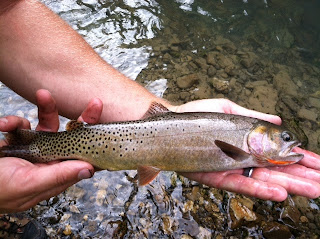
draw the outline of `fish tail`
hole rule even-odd
[[[22,129],[24,130],[16,130],[11,132],[5,133],[3,133],[5,138],[6,146],[0,147],[0,157],[19,157],[26,158],[26,156],[30,154],[30,151],[29,146],[40,136],[39,132],[31,130],[26,130]]]
[[[19,129],[11,132],[3,133],[5,137],[6,144],[9,145],[28,145],[35,141],[35,140],[39,138],[40,134],[40,132],[32,130],[23,129]]]

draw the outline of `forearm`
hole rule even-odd
[[[152,101],[164,101],[157,98],[140,85],[129,79],[102,60],[86,42],[75,31],[56,15],[43,5],[35,1],[21,1],[0,16],[0,80],[16,92],[32,102],[35,102],[35,91],[41,88],[48,89],[56,100],[60,114],[72,118],[79,116],[91,98],[96,97],[100,98],[105,104],[101,121],[115,121],[141,118],[148,108]]]

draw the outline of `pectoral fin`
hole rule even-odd
[[[161,170],[155,167],[149,166],[139,166],[137,170],[138,174],[138,184],[139,186],[143,186],[150,183],[158,175]]]
[[[213,141],[215,142],[216,146],[220,148],[226,155],[234,159],[234,160],[241,161],[247,159],[251,155],[241,149],[225,142],[218,140]]]

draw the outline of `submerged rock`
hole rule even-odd
[[[290,205],[289,205],[285,207],[284,207],[280,215],[280,217],[285,224],[292,226],[297,226],[299,222],[301,214],[297,208]]]
[[[229,87],[229,81],[223,80],[218,79],[217,77],[212,77],[214,78],[210,79],[210,82],[215,90],[220,93],[225,93],[225,94],[229,92],[230,88]]]
[[[274,76],[273,81],[273,83],[276,89],[277,89],[283,93],[294,96],[298,95],[298,88],[296,84],[291,80],[291,78],[287,72],[282,70]]]
[[[253,88],[253,91],[248,100],[248,108],[254,109],[265,113],[276,114],[276,110],[275,109],[278,99],[278,93],[270,84],[268,85],[263,85],[261,86],[259,85]]]
[[[249,222],[257,220],[257,217],[255,213],[250,209],[238,200],[234,198],[233,197],[230,201],[229,207],[230,207],[231,224],[231,228],[239,228],[237,227],[241,226],[242,222],[245,221]]]
[[[263,236],[267,239],[288,239],[292,238],[292,234],[289,229],[288,226],[286,226],[277,222],[264,222],[262,226],[262,232]]]
[[[315,122],[317,122],[318,115],[314,110],[308,109],[307,109],[303,107],[303,108],[300,109],[297,113],[299,118],[305,119]]]
[[[199,81],[199,76],[196,74],[191,74],[187,75],[177,78],[177,82],[176,80],[177,86],[181,89],[186,89],[191,87]]]

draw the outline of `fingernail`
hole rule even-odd
[[[6,118],[0,118],[0,126],[4,126],[8,123],[8,119]]]
[[[78,174],[78,176],[79,180],[91,178],[93,176],[93,172],[91,172],[91,171],[87,169],[85,169],[81,170]]]

